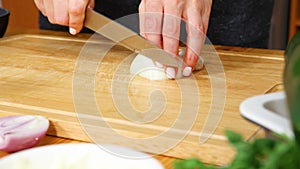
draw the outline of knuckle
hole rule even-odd
[[[194,51],[193,49],[189,48],[187,49],[189,50],[188,54],[185,58],[185,62],[190,64],[193,63],[197,62],[199,57],[198,56]]]
[[[163,35],[171,38],[176,39],[179,33],[179,30],[177,26],[175,26],[167,25],[163,27]]]
[[[177,6],[183,2],[182,0],[169,0],[168,3],[170,6]]]
[[[78,16],[79,15],[83,15],[85,11],[85,7],[84,4],[80,3],[72,5],[69,6],[69,13],[72,15]]]
[[[193,36],[198,36],[196,37],[201,36],[205,33],[205,30],[203,24],[193,24],[195,25],[190,25],[188,30],[188,34],[192,35]]]
[[[208,27],[208,23],[204,23],[203,30],[203,32],[202,33],[206,35]]]
[[[175,16],[174,16],[168,15],[170,16],[165,16],[163,28],[163,33],[170,36],[174,36],[177,37],[179,35],[180,31],[180,19]]]
[[[162,1],[160,0],[148,0],[144,2],[146,3],[145,4],[147,11],[157,11],[161,9],[162,5]]]
[[[69,22],[68,21],[67,17],[56,17],[55,20],[56,25],[57,24],[65,25]]]
[[[143,30],[148,33],[160,33],[161,31],[161,22],[159,18],[152,15],[156,15],[154,14],[147,14],[146,16],[145,14],[144,23],[144,28]]]
[[[165,3],[168,4],[168,5],[169,10],[173,10],[171,11],[177,13],[183,9],[185,4],[186,4],[186,2],[182,0],[169,0]]]
[[[81,27],[80,23],[71,22],[70,24],[69,22],[69,27],[71,27],[75,29],[81,29]]]
[[[200,33],[203,33],[204,31],[204,25],[202,24],[196,24],[195,26],[195,30]]]

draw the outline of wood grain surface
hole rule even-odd
[[[184,158],[197,157],[207,163],[222,165],[227,164],[234,156],[234,149],[228,144],[223,132],[228,129],[241,133],[247,140],[258,132],[260,128],[242,118],[239,113],[239,104],[248,97],[265,93],[275,85],[281,83],[283,66],[283,51],[215,46],[216,51],[206,48],[202,54],[205,60],[205,69],[195,72],[193,78],[187,78],[179,80],[155,81],[150,81],[137,76],[133,77],[129,74],[130,61],[133,57],[132,52],[124,48],[98,36],[86,43],[88,39],[76,37],[26,34],[3,38],[0,42],[0,116],[27,114],[45,115],[51,123],[48,135],[90,142],[104,143],[108,142],[127,146],[150,153],[156,153],[155,147],[167,147],[179,139],[178,135],[187,134],[180,142],[167,151],[159,154],[176,158]],[[145,140],[160,136],[169,129],[174,129],[174,125],[177,121],[181,124],[174,134],[163,136],[161,142],[157,143],[128,145],[123,139],[111,140],[110,136],[116,133],[130,140]],[[212,135],[203,143],[199,144],[199,138],[208,128],[214,129]],[[219,71],[218,60],[209,59],[211,55],[219,56],[224,72]],[[224,95],[224,111],[221,105],[212,105],[213,99],[221,100]],[[181,98],[200,97],[200,99],[197,106],[193,100],[182,101]],[[193,121],[185,120],[180,115],[186,116],[189,120],[194,109],[197,113]],[[151,108],[151,104],[158,106],[165,105],[160,112],[153,111],[158,107]],[[164,95],[154,95],[154,99],[150,97],[151,93],[158,90]],[[213,88],[211,83],[214,79],[220,86]],[[182,130],[181,126],[191,126],[191,130]],[[182,102],[188,107],[181,112]],[[197,93],[193,92],[192,87],[196,84]],[[214,120],[218,122],[216,127],[210,122]],[[128,110],[129,114],[122,114],[123,109]],[[184,94],[181,87],[188,89]],[[111,47],[109,51],[105,51],[106,47]],[[137,122],[129,121],[133,117]],[[133,107],[127,107],[129,102]],[[225,88],[221,85],[224,80]],[[105,56],[100,59],[98,55]],[[93,79],[91,85],[91,74]],[[154,113],[154,117],[150,116]]]

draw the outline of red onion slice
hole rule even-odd
[[[39,116],[26,115],[22,115],[20,116],[12,116],[1,118],[0,119],[0,150],[8,152],[14,152],[28,148],[32,147],[39,143],[40,141],[45,135],[49,127],[49,121],[45,117]]]

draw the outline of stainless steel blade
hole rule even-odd
[[[100,14],[89,8],[86,11],[86,16],[84,26],[121,45],[135,52],[143,55],[161,63],[162,64],[170,66],[177,67],[180,65],[180,60],[176,59],[171,55],[144,38],[138,35],[138,34],[122,25]]]

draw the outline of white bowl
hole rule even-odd
[[[247,99],[241,103],[240,108],[241,115],[247,119],[265,128],[278,134],[286,135],[286,136],[290,137],[294,137],[293,131],[292,129],[287,106],[286,101],[286,97],[284,92],[275,92],[277,93],[273,93],[255,96]]]
[[[101,168],[102,169],[137,169],[141,168],[146,169],[162,169],[164,168],[158,161],[147,154],[123,147],[111,145],[100,145],[85,143],[80,144],[60,144],[40,147],[29,149],[12,154],[0,159],[0,168],[3,169],[97,169]]]

